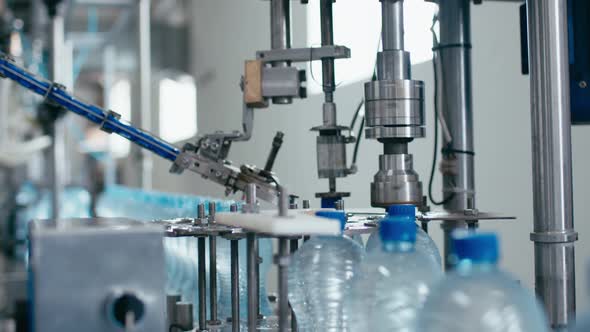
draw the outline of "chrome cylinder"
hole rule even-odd
[[[403,0],[382,0],[382,29],[383,51],[378,53],[377,62],[377,80],[365,83],[365,108],[367,128],[365,134],[367,138],[379,140],[384,146],[384,154],[379,157],[379,170],[371,184],[371,205],[375,207],[387,207],[393,204],[409,204],[422,205],[422,186],[417,173],[413,170],[412,155],[407,153],[407,144],[415,138],[423,137],[425,133],[424,126],[424,82],[411,80],[411,65],[409,52],[404,51],[403,14]]]
[[[379,156],[379,172],[374,176],[374,180],[371,184],[371,198],[372,206],[386,208],[394,202],[398,204],[407,204],[422,205],[422,185],[417,174],[413,169],[413,160],[411,154],[385,154]]]
[[[574,243],[577,239],[573,221],[571,136],[568,54],[567,13],[567,0],[531,0],[527,1],[529,34],[531,97],[533,182],[534,232],[530,235],[535,244],[535,283],[536,293],[544,303],[552,327],[556,330],[565,330],[574,320],[576,307],[575,284]]]
[[[443,197],[454,196],[444,206],[445,210],[456,211],[468,209],[468,200],[475,202],[474,167],[473,143],[472,83],[471,65],[470,0],[440,0],[439,5],[440,35],[440,47],[439,52],[442,77],[440,85],[441,109],[452,138],[452,149],[460,151],[445,158],[455,158],[453,161],[456,166],[455,171],[443,174]]]
[[[291,48],[291,5],[289,0],[271,0],[270,5],[271,33],[271,49],[286,49]],[[289,104],[292,102],[292,98],[288,97],[273,97],[271,101],[275,104]],[[288,66],[289,64],[285,62],[273,63],[273,66]]]
[[[403,12],[403,0],[382,0],[382,36],[383,50],[400,50],[404,49]]]
[[[321,135],[317,137],[317,165],[319,178],[330,178],[343,177],[347,175],[348,169],[346,162],[346,139],[344,136],[326,135]]]

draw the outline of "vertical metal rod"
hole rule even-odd
[[[210,320],[209,325],[218,325],[222,323],[218,320],[217,303],[217,273],[216,248],[217,250],[216,241],[216,236],[212,235],[209,238],[209,261],[210,265],[209,269],[210,299]],[[211,201],[209,204],[209,225],[215,224],[216,206],[215,202]]]
[[[329,180],[329,191],[331,192],[335,192],[336,190],[336,178],[332,177],[330,177]]]
[[[204,203],[199,203],[197,207],[197,209],[198,223],[201,224],[205,222],[205,207]]]
[[[286,188],[282,186],[280,186],[277,188],[279,192],[279,199],[278,210],[279,208],[278,214],[280,217],[284,217],[288,216],[289,202],[289,196],[288,192]]]
[[[199,308],[199,330],[205,330],[207,326],[206,317],[206,311],[207,313],[206,304],[206,272],[205,261],[206,257],[205,252],[205,237],[198,237],[198,286]]]
[[[404,50],[404,33],[403,24],[404,20],[403,13],[403,0],[382,0],[382,40],[383,50]]]
[[[260,312],[260,304],[261,306],[260,299],[260,264],[262,261],[262,259],[259,254],[259,240],[260,240],[257,236],[255,243],[256,261],[255,270],[256,288],[256,296],[258,304],[256,310],[257,315],[258,319],[262,319],[263,317]]]
[[[298,249],[299,243],[299,239],[291,239],[290,242],[290,249],[291,257]],[[293,310],[291,308],[291,331],[293,332],[297,332],[298,328],[296,317]]]
[[[471,61],[470,0],[440,0],[439,5],[440,39],[440,46],[439,53],[441,65],[441,109],[452,138],[452,148],[459,151],[452,156],[456,165],[456,174],[443,174],[443,197],[453,197],[443,207],[449,211],[461,211],[467,209],[470,204],[475,205],[473,134]],[[449,237],[453,229],[466,226],[465,222],[443,222],[445,238],[445,245],[450,243]],[[445,264],[448,265],[448,258],[449,248],[445,248]]]
[[[258,208],[258,204],[256,192],[256,185],[254,184],[248,184],[247,188],[246,189],[246,203],[243,207],[244,212],[251,213],[257,213],[259,209]]]
[[[258,260],[257,239],[256,234],[248,233],[247,236],[247,283],[248,305],[248,331],[255,331],[257,326],[259,301],[258,292],[258,280],[256,272],[258,264]]]
[[[321,31],[321,42],[322,46],[334,45],[333,20],[333,0],[320,0],[320,9]],[[322,71],[323,89],[325,96],[325,102],[329,103],[333,102],[333,93],[335,89],[334,59],[322,59]]]
[[[230,244],[231,254],[231,296],[232,318],[232,332],[240,332],[240,307],[239,300],[240,302],[239,285],[239,244],[238,240],[231,240]]]
[[[279,332],[285,332],[288,330],[289,322],[289,316],[288,291],[288,267],[289,249],[288,247],[289,243],[287,238],[279,238],[279,250],[277,259],[278,269],[278,294],[279,316]]]
[[[111,89],[115,83],[116,67],[116,63],[117,59],[116,54],[116,50],[114,45],[109,44],[104,46],[103,55],[103,107],[106,109],[113,109],[113,103],[111,93]],[[104,181],[106,186],[113,185],[116,183],[116,177],[117,169],[114,158],[110,155],[106,156]]]
[[[271,24],[271,49],[286,49],[291,48],[291,19],[290,0],[271,0],[270,8]],[[274,104],[291,104],[292,99],[288,97],[276,97],[272,99]],[[289,64],[285,62],[277,62],[272,64],[275,66],[288,66]]]
[[[63,190],[63,174],[65,170],[64,159],[65,137],[63,121],[59,119],[52,124],[51,133],[52,142],[46,153],[49,164],[49,178],[51,193],[51,215],[52,219],[56,220],[60,218],[61,195]],[[63,70],[62,61],[64,54],[65,40],[63,8],[59,4],[57,12],[51,19],[51,34],[50,59],[51,63],[49,75],[51,80],[60,82],[63,78],[61,74]]]
[[[138,0],[137,5],[137,27],[138,37],[137,42],[138,51],[137,55],[138,59],[137,78],[137,96],[131,119],[133,123],[148,131],[152,130],[151,91],[151,33],[150,26],[151,0]],[[135,159],[138,177],[138,183],[141,188],[148,189],[152,189],[152,171],[153,165],[152,154],[147,151],[136,146],[132,146],[132,155]]]
[[[271,49],[284,49],[291,48],[291,43],[290,0],[271,0],[271,14],[270,12],[271,20]]]
[[[577,239],[573,220],[571,134],[568,53],[567,0],[527,0],[529,36],[532,134],[533,194],[534,202],[534,231],[531,235],[531,239],[534,243],[535,265],[535,286],[537,294],[544,303],[552,328],[556,330],[564,330],[574,321],[576,308],[574,243]]]
[[[176,294],[172,294],[174,295],[167,295],[166,298],[166,310],[167,324],[166,328],[167,328],[171,327],[169,326],[176,323],[176,315],[177,303],[181,301],[181,296]]]

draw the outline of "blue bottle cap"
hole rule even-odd
[[[395,204],[397,205],[392,205],[388,207],[387,212],[389,216],[401,217],[405,217],[415,219],[416,217],[416,209],[414,205],[408,204]]]
[[[344,231],[347,219],[346,215],[344,212],[340,211],[334,211],[323,210],[315,212],[317,213],[314,214],[319,217],[338,220],[340,223],[341,230]]]
[[[380,237],[382,242],[408,242],[415,243],[416,239],[416,224],[412,221],[408,219],[404,220],[398,220],[391,218],[385,218],[380,222],[379,227],[379,231]]]
[[[458,261],[465,260],[469,260],[475,263],[490,263],[494,264],[498,262],[499,256],[499,248],[498,239],[496,235],[492,233],[477,233],[455,232],[452,237],[452,246],[453,252]]]

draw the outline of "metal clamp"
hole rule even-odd
[[[574,242],[578,240],[578,232],[571,230],[563,232],[534,232],[530,234],[531,241],[538,243],[567,243]]]
[[[107,123],[108,119],[112,118],[118,120],[121,118],[121,115],[111,110],[107,111],[102,121],[99,125],[99,128],[103,131],[110,134],[114,131],[111,130],[106,128],[105,125]]]
[[[65,86],[59,83],[53,82],[51,82],[44,95],[42,103],[44,103],[61,108],[62,106],[53,101],[50,100],[49,97],[54,89],[56,89],[64,91],[67,90]]]

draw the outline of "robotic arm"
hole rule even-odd
[[[16,64],[14,60],[6,54],[0,53],[0,76],[14,81],[23,87],[41,96],[48,102],[84,117],[94,123],[98,124],[102,130],[108,133],[115,133],[173,163],[171,172],[180,173],[186,169],[196,172],[205,178],[224,186],[227,194],[246,190],[248,184],[253,183],[257,186],[258,198],[276,204],[278,181],[270,169],[261,170],[253,166],[243,165],[238,168],[225,159],[233,141],[244,141],[250,138],[253,125],[253,109],[245,105],[243,109],[243,132],[223,133],[219,132],[207,135],[199,139],[196,145],[186,144],[182,150],[171,144],[120,119],[120,115],[110,110],[104,110],[96,106],[77,99],[66,91],[62,85],[37,77]],[[272,165],[276,152],[273,148],[268,164]]]

